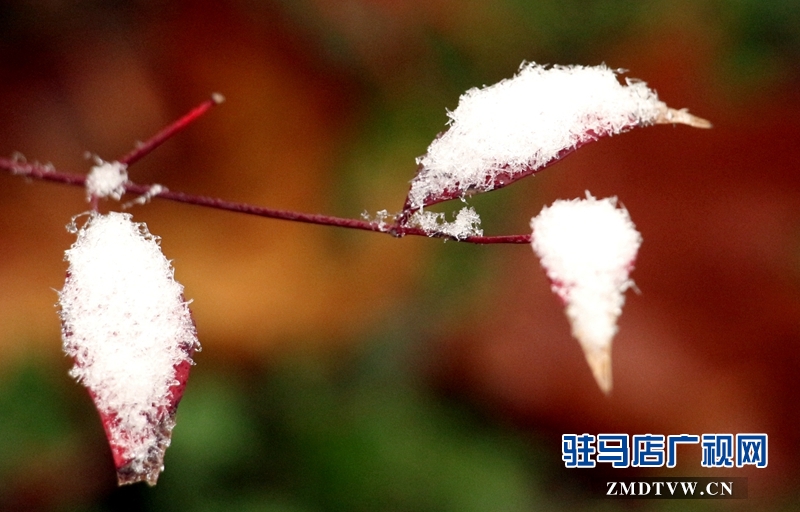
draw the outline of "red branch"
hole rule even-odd
[[[398,237],[409,235],[435,237],[476,244],[525,244],[531,241],[530,235],[487,236],[470,236],[463,238],[455,238],[442,233],[427,233],[421,229],[397,224],[387,224],[357,219],[345,218],[262,207],[249,204],[228,201],[213,197],[194,195],[162,189],[151,196],[163,199],[221,210],[236,212],[263,217],[290,221],[386,233]],[[62,172],[37,163],[26,163],[11,159],[0,158],[0,168],[15,175],[81,187],[85,186],[86,176],[78,174]],[[146,195],[154,191],[153,186],[128,182],[125,187],[127,193]]]

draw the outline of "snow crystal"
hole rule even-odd
[[[382,232],[388,232],[396,217],[396,214],[390,214],[386,208],[377,212],[373,218],[367,211],[362,212],[361,218],[369,222],[376,227]]]
[[[465,207],[458,212],[453,222],[445,221],[445,213],[418,210],[413,214],[409,220],[409,225],[418,227],[430,236],[434,236],[442,234],[461,240],[471,236],[482,236],[483,232],[480,228],[481,219],[478,213],[472,207]]]
[[[125,209],[129,208],[137,204],[142,205],[150,202],[152,198],[164,192],[168,191],[167,188],[159,184],[153,184],[148,188],[147,192],[146,192],[135,199],[126,203],[122,205],[122,208]]]
[[[183,287],[174,280],[171,264],[161,252],[157,238],[150,234],[144,224],[132,223],[130,214],[112,213],[105,215],[93,213],[78,232],[77,240],[64,256],[69,263],[68,275],[59,299],[64,351],[75,360],[70,374],[90,390],[105,424],[112,449],[118,449],[129,470],[136,474],[146,474],[149,483],[155,483],[174,422],[172,415],[175,406],[170,388],[177,384],[175,366],[191,362],[190,353],[200,348],[188,305],[183,298]]]
[[[587,199],[559,200],[532,219],[532,245],[548,275],[553,289],[566,304],[566,313],[572,327],[572,333],[579,341],[600,387],[607,393],[611,387],[611,341],[617,330],[616,323],[624,303],[624,293],[633,283],[628,277],[642,240],[625,209],[616,207],[616,198],[595,199],[587,192]]]
[[[127,167],[125,164],[118,162],[100,162],[91,169],[86,181],[87,198],[91,199],[92,197],[99,198],[111,197],[118,201],[125,192],[125,184],[128,180]]]
[[[670,109],[641,81],[628,80],[626,85],[619,84],[615,71],[605,66],[558,66],[549,68],[533,63],[523,64],[515,77],[481,89],[473,88],[462,95],[457,108],[449,113],[449,129],[430,145],[426,154],[416,160],[421,168],[412,183],[408,202],[413,209],[425,206],[426,197],[434,197],[448,190],[457,190],[464,194],[471,190],[486,191],[495,187],[494,177],[503,172],[512,177],[529,169],[537,169],[555,158],[562,152],[603,135],[615,134],[638,125],[658,123],[682,123],[700,127],[709,127],[707,122],[682,111]]]

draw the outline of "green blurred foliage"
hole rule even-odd
[[[410,378],[415,372],[402,369],[398,362],[409,360],[390,345],[367,345],[373,348],[358,356],[290,356],[267,370],[219,366],[203,361],[204,371],[193,374],[191,386],[180,407],[172,447],[167,451],[166,469],[155,489],[139,484],[115,490],[108,478],[99,477],[105,498],[92,505],[97,496],[56,495],[42,501],[27,499],[20,488],[7,488],[0,499],[0,507],[16,506],[32,510],[42,509],[103,510],[287,510],[371,510],[529,510],[540,497],[531,463],[531,450],[516,433],[489,424],[464,409],[438,399]],[[76,408],[86,413],[88,396],[77,394],[62,396],[63,383],[54,382],[52,363],[26,364],[6,381],[0,401],[4,412],[0,425],[3,459],[0,482],[12,483],[34,463],[46,464],[95,446],[93,457],[109,456],[96,448],[102,435],[92,424],[77,424],[69,411]]]
[[[203,371],[196,371],[180,408],[172,445],[167,452],[166,468],[155,488],[140,484],[116,488],[103,434],[92,421],[79,421],[79,414],[93,417],[89,398],[83,393],[63,392],[79,388],[73,382],[55,377],[53,361],[28,361],[5,379],[0,405],[11,414],[0,415],[0,437],[2,452],[0,510],[115,511],[244,511],[251,512],[374,511],[436,511],[627,510],[632,502],[599,500],[588,493],[580,479],[588,475],[559,468],[557,447],[543,445],[535,438],[497,423],[466,404],[436,396],[419,377],[419,359],[402,334],[366,341],[358,352],[286,355],[268,366],[238,365],[219,361],[201,361]],[[88,490],[44,485],[33,494],[21,483],[34,463],[67,482],[90,479]],[[731,510],[713,502],[651,501],[637,510]],[[94,471],[86,471],[81,459],[101,460]]]
[[[0,497],[4,494],[3,489],[11,480],[10,476],[17,472],[36,471],[74,455],[78,447],[74,418],[71,409],[66,402],[64,390],[58,384],[60,372],[56,372],[49,366],[28,360],[22,361],[0,380],[0,455]]]
[[[798,68],[797,64],[800,60],[800,3],[796,0],[773,0],[769,1],[747,0],[728,0],[718,7],[727,21],[725,29],[730,49],[722,58],[720,67],[723,74],[729,78],[735,92],[751,93],[764,90],[765,87],[797,78]]]

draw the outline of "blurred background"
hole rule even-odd
[[[216,91],[228,101],[130,169],[132,181],[279,208],[352,217],[401,208],[416,163],[466,89],[512,76],[523,61],[557,64],[607,64],[648,82],[667,103],[713,121],[712,131],[658,125],[591,144],[537,176],[472,200],[488,234],[526,233],[530,218],[558,198],[617,195],[645,238],[632,276],[642,293],[629,293],[614,346],[614,390],[608,398],[600,393],[537,260],[528,246],[476,246],[411,237],[403,239],[257,218],[159,201],[129,210],[159,236],[192,305],[201,343],[159,484],[117,488],[110,451],[89,395],[68,376],[54,304],[66,270],[63,253],[75,239],[63,227],[87,207],[82,189],[0,174],[0,510],[488,511],[569,510],[800,510],[800,176],[800,4],[794,0],[540,0],[387,0],[75,1],[41,0],[0,2],[0,154],[53,163],[60,171],[87,172],[86,151],[112,161]],[[564,468],[559,447],[562,433],[768,433],[769,467],[723,471],[702,469],[699,445],[681,450],[677,468],[652,471]],[[750,497],[746,502],[610,501],[593,499],[592,486],[617,476],[748,476]]]

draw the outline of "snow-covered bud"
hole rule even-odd
[[[617,320],[621,313],[624,302],[624,292],[633,284],[629,277],[642,239],[625,209],[616,207],[616,198],[595,199],[587,192],[587,199],[559,200],[549,207],[545,207],[531,222],[533,249],[539,257],[555,292],[566,305],[566,313],[572,327],[573,336],[578,339],[597,382],[603,392],[608,393],[612,386],[611,357],[611,342],[617,330]]]
[[[183,287],[175,281],[171,264],[162,254],[157,238],[150,234],[145,225],[132,222],[130,214],[112,213],[105,215],[91,213],[87,222],[77,232],[77,240],[65,254],[69,267],[64,288],[59,294],[59,302],[64,351],[75,360],[70,374],[87,387],[100,414],[112,450],[120,485],[145,480],[153,486],[163,468],[164,452],[169,444],[177,406],[182,396],[194,352],[200,348],[188,304],[183,297]]]
[[[703,128],[710,127],[710,123],[685,111],[669,108],[644,82],[628,79],[624,85],[617,80],[617,72],[605,66],[559,66],[549,67],[529,63],[523,65],[515,77],[490,86],[470,89],[462,95],[456,109],[449,113],[448,130],[430,144],[425,155],[417,159],[420,168],[411,185],[407,200],[407,209],[415,210],[434,203],[502,187],[537,171],[586,143],[640,126],[677,123]]]

